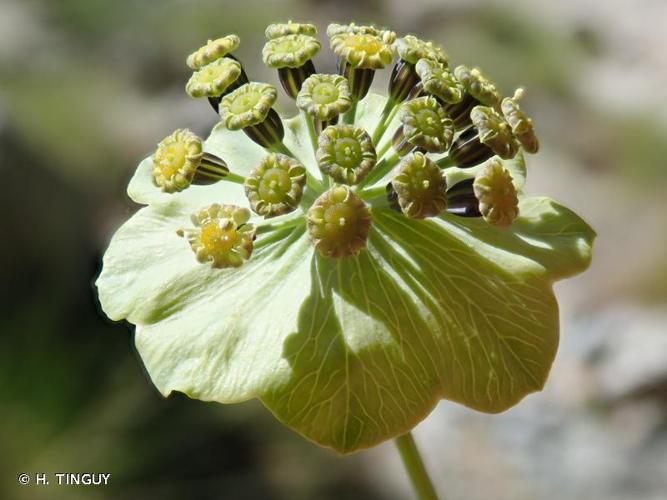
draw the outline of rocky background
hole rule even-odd
[[[527,86],[526,104],[541,136],[544,151],[530,159],[528,191],[552,195],[584,216],[599,233],[593,265],[587,273],[556,287],[561,300],[562,344],[547,388],[503,415],[487,416],[444,401],[414,432],[440,491],[447,499],[586,500],[664,499],[667,494],[667,62],[665,57],[667,5],[663,0],[561,0],[557,2],[454,0],[299,1],[67,0],[0,0],[0,213],[4,215],[0,273],[0,498],[253,499],[409,499],[412,495],[392,443],[344,459],[309,444],[281,426],[256,402],[234,406],[206,404],[178,396],[163,400],[146,380],[127,325],[109,323],[98,311],[92,286],[106,242],[114,229],[136,209],[123,193],[135,164],[174,128],[186,126],[204,135],[216,119],[205,104],[188,98],[183,89],[188,74],[184,57],[207,38],[233,31],[243,36],[239,53],[253,78],[275,82],[275,75],[260,64],[264,26],[286,18],[314,20],[324,32],[327,21],[369,21],[432,38],[445,46],[453,62],[482,66],[509,94],[518,84]],[[81,489],[18,487],[16,477],[20,472],[112,472],[110,487]],[[318,68],[333,71],[333,58],[320,56]],[[288,112],[290,103],[282,97],[281,109]],[[375,80],[386,86],[386,73]]]

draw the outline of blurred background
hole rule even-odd
[[[164,400],[150,384],[134,349],[129,325],[111,323],[99,312],[92,285],[110,234],[136,209],[123,192],[134,167],[173,129],[186,126],[204,136],[217,119],[205,102],[189,99],[183,89],[189,75],[184,58],[208,38],[236,31],[243,39],[238,54],[252,78],[276,83],[275,73],[260,65],[264,26],[287,18],[316,21],[322,36],[328,21],[376,22],[402,33],[415,32],[445,45],[452,62],[481,66],[509,95],[519,84],[528,87],[525,103],[541,136],[543,152],[530,159],[528,191],[552,196],[579,212],[599,233],[592,267],[586,274],[556,286],[561,303],[562,343],[547,389],[500,416],[483,415],[445,401],[414,432],[439,490],[448,500],[667,499],[667,57],[667,3],[663,0],[562,0],[558,2],[457,0],[276,0],[272,1],[0,0],[0,206],[6,218],[0,253],[0,331],[0,499],[78,498],[171,499],[409,499],[411,492],[392,443],[344,458],[308,443],[280,425],[258,402],[232,406],[206,404],[179,396]],[[18,487],[17,474],[40,472],[110,472],[113,478],[107,488]],[[317,59],[318,69],[333,71],[333,61],[324,51]],[[386,86],[387,72],[376,77],[378,87]],[[281,97],[281,111],[290,111],[288,99]]]

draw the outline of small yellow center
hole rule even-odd
[[[216,220],[207,222],[202,226],[201,233],[201,243],[208,252],[214,255],[226,252],[233,248],[238,238],[238,234],[234,223],[227,219],[220,221]]]
[[[186,160],[187,149],[185,144],[177,142],[166,147],[159,162],[160,171],[165,178],[171,179],[184,164]]]
[[[326,82],[319,83],[313,90],[312,95],[312,100],[318,104],[329,104],[335,101],[339,98],[339,93],[338,89],[333,83]]]
[[[235,98],[232,102],[230,106],[230,110],[235,114],[240,114],[248,111],[254,107],[256,103],[260,100],[261,96],[261,92],[252,91],[240,95]]]
[[[343,203],[332,205],[325,210],[324,217],[325,227],[328,237],[333,240],[346,241],[355,235],[354,229],[358,218],[358,210],[354,207]]]
[[[291,180],[289,174],[284,170],[276,168],[269,168],[264,174],[260,182],[258,191],[261,199],[269,203],[278,203],[284,200],[285,194],[291,189]]]
[[[361,34],[349,35],[345,40],[345,45],[351,49],[365,52],[371,54],[377,54],[383,49],[383,43],[376,37],[371,35]]]
[[[416,117],[419,129],[424,135],[435,136],[441,132],[442,126],[440,118],[434,110],[430,109],[423,109],[416,112]]]

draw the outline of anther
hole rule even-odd
[[[240,267],[252,254],[255,231],[254,225],[248,223],[251,214],[248,209],[230,205],[214,204],[193,214],[191,218],[194,229],[177,229],[177,234],[182,237],[186,237],[198,261],[202,263],[210,262],[212,267],[217,268]]]
[[[267,218],[273,217],[290,212],[296,209],[302,197],[307,175],[304,166],[294,159],[282,154],[270,154],[263,159],[260,165],[256,167],[246,179],[245,184],[245,192],[253,211]]]
[[[219,106],[219,110],[223,126],[230,130],[243,130],[253,141],[262,146],[268,148],[281,144],[284,136],[284,129],[281,119],[272,107],[277,98],[277,91],[275,87],[267,84],[252,82],[242,86],[222,98]]]
[[[473,185],[474,194],[479,201],[479,211],[484,219],[491,224],[501,226],[509,226],[519,214],[517,193],[510,172],[503,167],[502,163],[499,159],[495,158],[490,160],[476,176]]]
[[[315,247],[322,256],[335,258],[356,255],[365,247],[371,222],[370,212],[362,200],[347,186],[336,186],[318,197],[307,213],[307,224],[309,236]]]
[[[355,126],[339,124],[327,127],[319,136],[316,156],[319,167],[326,174],[332,177],[336,182],[351,185],[356,184],[365,178],[375,165],[377,160],[376,152],[371,139],[366,131]]]
[[[446,209],[446,181],[442,172],[434,162],[422,153],[416,152],[408,155],[402,159],[397,172],[391,183],[393,190],[396,194],[396,200],[402,211],[409,217],[420,219],[438,215]],[[391,192],[389,192],[389,199],[391,204]]]

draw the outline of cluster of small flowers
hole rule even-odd
[[[228,130],[241,130],[268,153],[247,178],[239,175],[222,159],[203,151],[201,139],[188,130],[178,130],[159,144],[153,158],[153,176],[156,186],[167,192],[181,191],[193,183],[225,180],[243,184],[251,210],[267,219],[293,212],[306,223],[311,240],[322,255],[332,257],[352,256],[364,248],[372,217],[372,207],[385,205],[414,219],[438,216],[444,212],[467,217],[480,217],[492,224],[506,227],[518,216],[518,198],[510,173],[501,160],[511,160],[521,151],[537,153],[539,146],[531,121],[518,105],[524,90],[519,88],[512,97],[502,98],[496,86],[477,69],[460,65],[451,70],[443,48],[412,35],[397,38],[395,32],[370,26],[330,24],[327,30],[330,46],[338,59],[338,74],[318,74],[312,60],[321,48],[315,25],[290,22],[268,26],[262,55],[265,65],[277,69],[280,83],[301,111],[311,137],[321,179],[316,179],[283,142],[285,132],[282,120],[273,107],[279,94],[273,85],[249,81],[241,62],[231,54],[239,47],[239,36],[229,35],[209,42],[186,58],[193,73],[185,88],[192,98],[207,98]],[[251,254],[255,230],[246,209],[218,204],[195,213],[188,238],[198,259],[218,267],[240,266]],[[372,134],[355,124],[356,105],[367,96],[376,71],[393,63],[385,105]],[[445,170],[455,167],[472,174],[452,186],[447,186]],[[390,140],[381,141],[398,114],[398,127]],[[390,183],[382,181],[391,174]],[[313,196],[303,196],[309,189]]]

